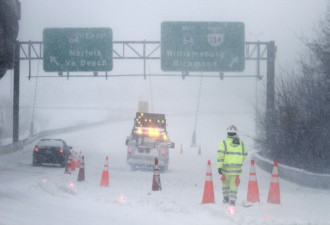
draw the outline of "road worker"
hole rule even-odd
[[[240,183],[240,179],[239,175],[241,174],[242,170],[243,163],[246,158],[248,154],[247,148],[238,136],[237,131],[237,127],[234,125],[232,125],[227,128],[227,138],[220,143],[217,153],[217,162],[218,172],[221,176],[222,185],[223,201],[225,203],[229,203],[230,206],[235,206],[237,198],[237,190]]]

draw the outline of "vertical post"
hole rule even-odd
[[[268,148],[271,148],[273,141],[273,127],[274,123],[275,105],[275,68],[276,48],[275,43],[276,42],[272,41],[268,43],[267,48],[267,93],[266,112],[266,116],[267,142]]]
[[[261,59],[260,54],[260,43],[258,40],[257,47],[257,78],[258,80],[262,79],[260,77],[260,57]]]
[[[194,129],[192,137],[191,147],[195,147],[196,145],[196,129]]]
[[[146,81],[146,42],[144,39],[143,46],[143,55],[144,69],[144,78]]]
[[[20,70],[20,43],[21,42],[17,41],[15,43],[15,53],[14,58],[15,56],[14,63],[14,82],[13,101],[13,143],[18,142],[19,140],[19,86],[20,78],[19,80]]]
[[[29,41],[28,48],[28,52],[29,66],[29,81],[31,78],[31,45],[32,45],[31,41]]]

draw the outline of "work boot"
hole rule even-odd
[[[235,206],[235,201],[234,200],[230,200],[229,205],[234,206]]]
[[[229,197],[227,196],[223,198],[223,203],[229,203]]]

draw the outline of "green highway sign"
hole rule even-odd
[[[112,30],[109,28],[46,28],[43,32],[43,67],[46,72],[73,71],[111,71],[113,66],[112,61]]]
[[[245,66],[245,28],[244,23],[240,22],[163,22],[161,25],[161,67],[163,71],[188,71],[229,72],[239,72],[244,70]]]

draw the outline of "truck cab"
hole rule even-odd
[[[144,113],[137,113],[136,115],[135,122],[133,127],[132,132],[127,138],[125,142],[127,146],[127,162],[131,167],[132,170],[135,170],[139,168],[153,168],[155,160],[155,158],[158,158],[158,164],[161,171],[165,171],[168,169],[169,161],[169,149],[175,147],[173,142],[169,141],[166,130],[166,122],[164,114]]]

